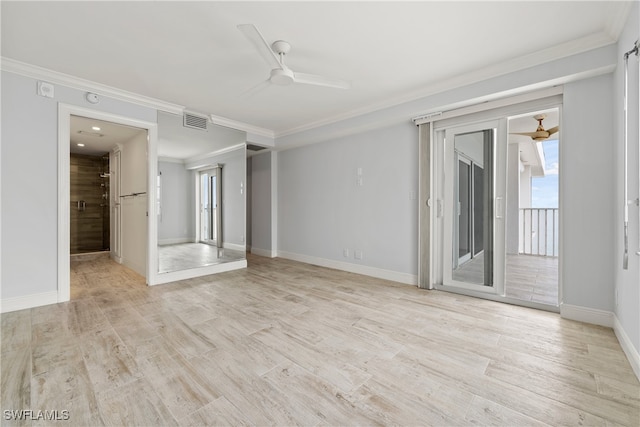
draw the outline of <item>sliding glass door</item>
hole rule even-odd
[[[439,183],[439,198],[442,202],[443,210],[437,223],[441,229],[438,233],[442,250],[439,262],[441,274],[441,287],[446,290],[460,289],[487,293],[502,294],[504,285],[504,201],[506,169],[506,120],[492,121],[443,129],[438,132],[437,144],[436,179]]]
[[[221,167],[200,171],[199,176],[200,224],[200,242],[220,246],[222,241],[221,234],[221,186]]]

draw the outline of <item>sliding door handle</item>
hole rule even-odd
[[[495,200],[495,215],[497,219],[503,219],[504,217],[504,197],[500,196],[497,196]]]

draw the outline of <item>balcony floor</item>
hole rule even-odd
[[[505,296],[522,300],[558,306],[558,258],[530,255],[507,255],[507,266],[505,290]]]
[[[558,305],[558,258],[533,255],[507,255],[505,296],[511,298],[556,306]],[[481,255],[469,261],[453,272],[453,276],[455,280],[471,283],[482,283],[484,259]]]

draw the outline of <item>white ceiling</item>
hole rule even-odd
[[[2,56],[179,105],[274,131],[276,136],[405,101],[615,42],[632,2],[595,1],[403,2],[163,2],[1,2]],[[353,88],[346,90],[300,85],[270,86],[248,98],[239,95],[268,77],[270,69],[236,25],[252,22],[269,42],[284,38],[293,45],[286,62],[294,71],[324,75],[349,81]]]
[[[72,115],[70,122],[70,152],[72,153],[89,155],[94,156],[104,155],[120,144],[124,144],[142,132],[146,133],[147,130],[94,119]],[[77,144],[85,144],[81,147]],[[94,129],[95,126],[100,129]]]

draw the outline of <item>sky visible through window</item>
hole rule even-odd
[[[547,140],[542,143],[545,159],[545,177],[532,177],[532,208],[558,208],[558,177],[559,167],[558,140]]]

